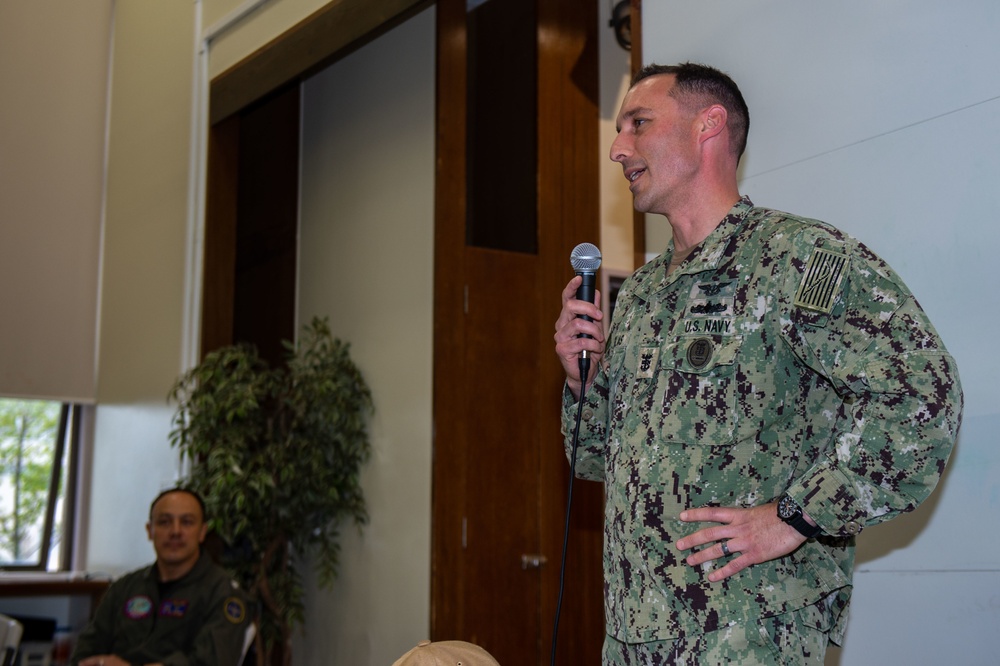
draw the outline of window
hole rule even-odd
[[[0,398],[0,567],[9,570],[66,570],[71,560],[73,501],[75,490],[75,460],[79,427],[79,409],[73,405],[47,401]]]

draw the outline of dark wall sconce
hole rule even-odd
[[[621,0],[612,8],[612,17],[608,23],[613,29],[616,40],[621,47],[626,50],[630,50],[631,46],[631,9],[629,0]]]

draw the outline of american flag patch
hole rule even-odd
[[[849,263],[846,255],[822,249],[816,247],[808,261],[802,281],[795,297],[794,304],[796,306],[827,313],[831,311],[833,302]]]

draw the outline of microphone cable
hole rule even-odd
[[[561,557],[558,592],[551,646],[550,665],[555,666],[557,641],[564,587],[568,541],[570,532],[571,516],[575,470],[583,406],[585,398],[590,365],[590,358],[584,353],[578,360],[581,379],[581,385],[572,443],[568,493],[563,544]]]

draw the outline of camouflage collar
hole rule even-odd
[[[674,239],[669,240],[666,250],[653,260],[649,277],[649,284],[658,286],[654,291],[659,291],[665,288],[680,276],[713,270],[717,268],[722,258],[730,237],[739,230],[754,205],[748,196],[744,195],[730,210],[708,237],[696,247],[687,260],[672,273],[668,275],[668,268],[674,252]]]

